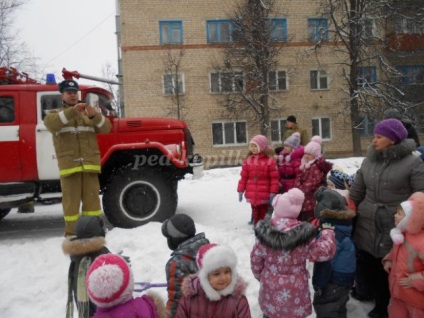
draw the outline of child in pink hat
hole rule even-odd
[[[255,229],[256,242],[251,252],[251,269],[254,276],[260,283],[259,298],[259,304],[264,316],[270,318],[293,317],[305,318],[312,313],[311,296],[308,282],[309,274],[306,267],[307,261],[316,262],[326,261],[332,258],[336,250],[335,234],[331,225],[323,224],[320,234],[309,222],[302,222],[297,219],[301,210],[305,196],[301,190],[294,188],[283,194],[277,194],[272,203],[274,208],[273,217],[259,222]]]
[[[274,151],[270,147],[269,143],[266,137],[262,135],[256,135],[251,139],[249,146],[249,151],[247,159],[243,162],[241,170],[241,176],[238,185],[237,190],[239,194],[239,200],[241,203],[244,194],[246,201],[251,204],[253,222],[255,226],[258,221],[264,219],[265,216],[268,210],[268,206],[273,197],[279,192],[279,185],[278,181],[279,175],[276,162],[273,158]]]
[[[322,140],[320,136],[313,136],[310,142],[305,146],[304,155],[301,161],[300,169],[301,173],[297,175],[295,182],[295,187],[299,188],[305,195],[305,199],[300,216],[302,220],[312,221],[314,217],[314,210],[316,203],[314,196],[315,193],[318,188],[323,185],[326,180],[327,173],[331,170],[332,164],[326,161],[321,152],[321,148]]]

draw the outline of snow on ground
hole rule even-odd
[[[27,236],[17,239],[0,239],[0,257],[1,261],[0,282],[0,317],[19,318],[33,317],[51,318],[64,317],[67,297],[67,276],[69,260],[62,252],[61,247],[63,237],[59,233],[56,237],[31,239]],[[252,227],[246,223],[250,220],[250,205],[244,201],[239,203],[236,189],[240,171],[239,167],[206,170],[202,178],[194,180],[189,176],[178,184],[179,201],[177,213],[186,213],[196,221],[197,232],[205,232],[210,241],[231,246],[237,253],[239,259],[238,272],[248,283],[247,294],[253,318],[262,317],[258,302],[259,283],[251,275],[249,254],[254,243],[254,235]],[[125,229],[115,228],[108,232],[106,237],[107,245],[112,252],[123,251],[124,255],[130,256],[135,281],[153,282],[158,283],[166,282],[164,269],[170,253],[165,240],[161,233],[161,223],[153,222],[133,229]],[[49,218],[60,218],[62,214],[60,204],[48,206],[36,206],[36,213],[32,215],[17,214],[15,209],[5,218],[38,218],[44,221]],[[361,303],[351,299],[348,304],[348,317],[365,317],[372,308],[373,303]],[[345,172],[352,175],[359,167],[363,158],[346,158],[331,161]],[[155,289],[165,300],[167,295],[165,287]],[[312,270],[312,263],[307,267]],[[309,317],[315,317],[314,313]]]

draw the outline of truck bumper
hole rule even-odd
[[[9,183],[0,183],[0,208],[4,208],[15,207],[24,202],[34,197],[35,189],[35,184],[30,182],[26,183],[26,182],[13,182]]]

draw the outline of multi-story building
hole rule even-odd
[[[258,124],[252,122],[249,115],[233,117],[222,106],[223,95],[237,89],[235,83],[226,83],[221,73],[216,71],[216,64],[223,64],[223,47],[231,41],[233,25],[227,14],[232,11],[232,1],[219,0],[201,1],[179,0],[118,0],[118,14],[120,54],[124,87],[125,115],[154,117],[171,116],[186,120],[195,138],[197,151],[206,157],[206,166],[236,164],[246,155],[249,140],[260,131]],[[272,20],[278,33],[278,41],[282,47],[277,69],[269,74],[269,88],[276,106],[271,112],[269,136],[274,146],[281,145],[286,116],[295,115],[300,126],[308,131],[310,136],[318,134],[322,137],[326,156],[346,156],[352,154],[352,126],[348,109],[344,103],[346,84],[340,65],[345,58],[337,54],[331,45],[323,45],[316,51],[317,40],[324,34],[329,22],[317,13],[316,1],[300,0],[296,1],[278,1],[277,15]],[[371,139],[372,129],[364,125],[361,142],[364,150]],[[375,81],[378,72],[375,67],[363,68],[365,77]]]

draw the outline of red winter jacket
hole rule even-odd
[[[295,183],[295,187],[303,191],[305,195],[305,199],[302,207],[302,211],[313,211],[315,207],[316,203],[314,196],[316,191],[323,183],[326,178],[327,173],[330,171],[332,166],[331,163],[327,162],[324,157],[320,157],[311,163],[309,168],[307,163],[305,167],[297,177]]]
[[[270,193],[277,194],[279,191],[278,179],[279,175],[276,162],[274,159],[267,156],[262,152],[256,155],[250,155],[243,163],[240,175],[241,175],[241,179],[239,181],[237,191],[240,192],[245,192],[246,201],[254,205],[261,205],[269,203]]]
[[[301,160],[304,154],[304,147],[300,145],[300,147],[289,154],[285,153],[281,150],[279,157],[279,163],[278,167],[279,175],[279,181],[282,186],[281,194],[282,193],[286,192],[294,187],[296,177],[301,173],[299,168],[301,164]]]

